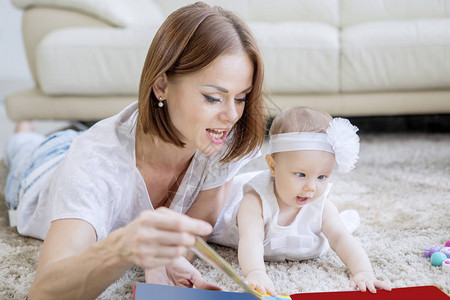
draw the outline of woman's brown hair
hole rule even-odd
[[[262,96],[262,90],[264,73],[262,60],[255,40],[244,21],[234,14],[219,7],[212,7],[202,2],[182,7],[169,15],[156,34],[150,46],[140,79],[138,127],[148,134],[165,142],[171,143],[179,147],[184,147],[184,144],[176,134],[174,129],[166,105],[162,108],[158,107],[158,100],[154,94],[153,89],[156,79],[165,73],[169,79],[173,76],[183,75],[195,72],[209,65],[214,59],[223,54],[239,51],[245,52],[253,63],[254,72],[251,92],[247,96],[243,115],[234,126],[231,133],[228,150],[221,159],[223,163],[246,156],[262,145],[266,126],[266,119]]]

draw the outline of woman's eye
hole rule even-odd
[[[217,98],[204,94],[202,94],[208,102],[212,103],[216,103],[221,101],[222,100],[221,98]]]
[[[294,174],[298,177],[305,177],[305,174],[303,173],[296,173]]]
[[[235,97],[235,101],[240,102],[246,102],[247,98],[246,94],[244,97],[236,98]]]

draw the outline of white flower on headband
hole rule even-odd
[[[342,118],[334,118],[330,123],[329,127],[326,131],[328,141],[331,145],[335,153],[335,158],[338,165],[338,171],[341,173],[346,173],[350,171],[355,168],[355,165],[358,160],[358,156],[360,148],[359,139],[357,134],[358,128],[350,123],[349,120]]]

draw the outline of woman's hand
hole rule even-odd
[[[158,284],[178,286],[183,287],[191,287],[195,286],[196,288],[212,290],[220,290],[222,289],[218,286],[210,283],[204,280],[201,275],[199,271],[192,266],[184,257],[178,257],[174,263],[169,265],[160,267],[155,269],[145,269],[145,278],[147,283],[154,283]]]
[[[392,290],[389,284],[383,281],[377,280],[374,275],[373,272],[369,271],[360,271],[354,275],[352,279],[351,286],[352,288],[356,288],[363,292],[367,292],[365,291],[368,290],[372,293],[376,293],[376,288],[380,288],[388,291]]]
[[[246,280],[250,286],[251,287],[257,291],[264,295],[265,294],[267,293],[271,295],[276,295],[274,288],[273,283],[264,270],[255,270],[250,272],[249,272],[246,278]]]
[[[212,227],[209,223],[177,213],[165,207],[161,207],[153,211],[150,210],[142,212],[138,218],[122,229],[122,233],[119,243],[119,254],[128,261],[145,269],[151,269],[174,263],[180,256],[184,255],[187,250],[195,244],[195,236],[202,236],[209,235],[212,231]]]

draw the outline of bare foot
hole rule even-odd
[[[17,123],[15,127],[15,132],[24,132],[35,131],[35,128],[32,122],[30,121],[21,121]]]

